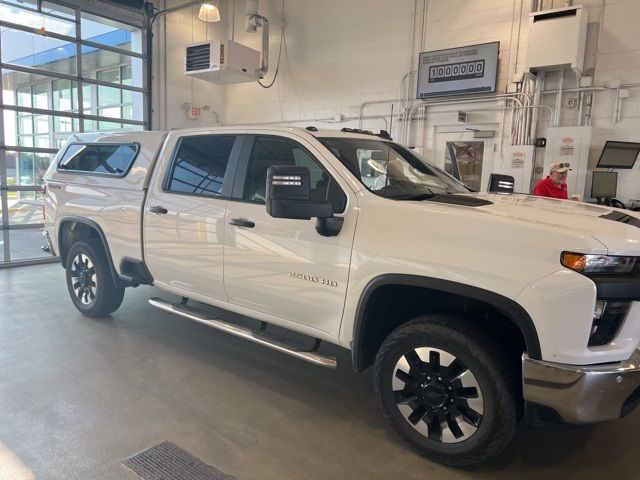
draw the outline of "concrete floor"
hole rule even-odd
[[[120,463],[122,459],[168,439],[220,470],[241,480],[296,479],[539,479],[640,478],[637,441],[640,437],[640,412],[623,420],[591,427],[522,430],[507,451],[491,465],[471,470],[454,470],[432,463],[413,452],[387,428],[379,415],[372,391],[370,372],[360,375],[352,372],[347,351],[340,351],[338,371],[326,370],[151,308],[145,300],[163,293],[149,286],[128,290],[122,307],[109,319],[82,318],[68,299],[63,270],[57,264],[0,270],[0,479],[136,479],[135,475]]]

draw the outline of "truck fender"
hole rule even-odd
[[[361,371],[366,368],[364,347],[366,327],[365,309],[372,294],[380,287],[386,285],[404,285],[414,287],[420,287],[449,294],[453,294],[485,303],[495,308],[518,327],[524,338],[528,356],[533,359],[541,359],[541,351],[537,332],[532,319],[525,309],[513,300],[490,291],[480,288],[456,282],[435,278],[403,274],[383,274],[371,280],[363,290],[357,307],[353,333],[353,341],[351,346],[353,366],[356,371]]]
[[[127,286],[121,280],[119,275],[115,268],[107,241],[103,231],[99,225],[94,221],[84,217],[72,216],[65,216],[60,219],[58,230],[58,247],[63,268],[66,266],[66,255],[70,248],[70,244],[64,251],[64,255],[60,244],[62,243],[62,231],[65,224],[71,223],[82,224],[87,226],[96,232],[102,245],[104,251],[106,255],[113,279],[117,286]]]

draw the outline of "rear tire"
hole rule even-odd
[[[482,463],[498,455],[514,436],[523,404],[518,383],[519,379],[503,349],[487,334],[456,315],[432,314],[415,319],[392,332],[383,343],[377,355],[374,370],[375,390],[384,416],[397,433],[428,458],[446,465],[460,467]]]
[[[124,293],[124,288],[116,286],[109,267],[107,258],[100,246],[94,243],[86,242],[78,242],[71,248],[67,257],[66,268],[66,277],[68,289],[71,299],[75,306],[84,316],[97,317],[105,316],[117,310],[123,301]]]

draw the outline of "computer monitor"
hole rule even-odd
[[[640,143],[615,141],[607,141],[604,147],[596,166],[598,168],[632,169],[640,151]]]
[[[617,192],[617,181],[618,173],[614,172],[594,171],[592,179],[591,198],[612,198],[616,196]]]

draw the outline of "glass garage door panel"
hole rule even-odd
[[[39,225],[43,224],[44,220],[42,213],[42,193],[39,191],[22,191],[18,192],[9,192],[8,212],[10,225]]]
[[[102,117],[141,121],[143,117],[143,95],[138,92],[134,92],[112,87],[98,86],[97,115]]]
[[[70,42],[19,30],[8,28],[3,30],[1,36],[2,46],[1,50],[2,60],[5,64],[11,64],[70,75],[76,75],[76,42]]]
[[[38,114],[19,113],[14,111],[5,110],[4,114],[5,136],[5,144],[11,146],[45,148],[51,148],[50,133],[50,116]]]
[[[141,58],[136,57],[98,48],[93,46],[82,46],[82,65],[83,75],[92,78],[96,78],[95,72],[103,72],[106,68],[109,72],[109,78],[100,79],[100,75],[104,75],[99,73],[97,78],[104,81],[109,81],[115,83],[123,83],[129,85],[142,86],[143,62]],[[112,70],[118,70],[118,68],[113,66],[119,66],[121,70],[125,68],[129,69],[121,76],[120,73],[112,74]],[[135,82],[123,82],[121,77],[127,77],[131,80],[132,73],[135,78]],[[120,47],[120,45],[115,46]]]
[[[75,37],[76,33],[76,26],[71,9],[65,9],[60,7],[56,8],[47,2],[43,2],[41,12],[33,11],[38,9],[38,1],[18,0],[12,1],[13,5],[7,5],[6,2],[0,4],[0,17],[4,21],[18,24],[38,29],[44,29],[44,31]]]
[[[7,169],[7,179],[8,191],[6,191],[8,207],[8,222],[11,227],[16,226],[41,225],[44,221],[42,210],[44,196],[41,187],[44,175],[54,155],[48,154],[25,152],[18,152],[6,151]],[[22,187],[32,186],[34,189],[22,190],[11,189],[15,186]]]
[[[140,29],[112,20],[94,15],[89,13],[83,12],[81,18],[81,25],[82,39],[109,46],[112,46],[137,53],[142,53],[142,32]]]
[[[20,229],[18,230],[9,230],[10,251],[11,261],[26,260],[44,258],[51,258],[51,255],[43,251],[41,247],[46,243],[40,229]]]
[[[7,105],[43,109],[50,109],[63,112],[79,112],[78,85],[76,81],[48,76],[21,72],[9,69],[2,69],[2,83],[3,87],[2,96],[3,103]],[[91,100],[91,89],[89,85],[85,85],[82,92],[87,96],[82,100],[89,108]]]
[[[143,57],[145,30],[123,23],[134,19],[129,13],[122,13],[119,18],[122,22],[84,11],[84,2],[76,2],[77,7],[51,0],[0,0],[0,19],[4,22],[0,34],[0,62],[3,87],[0,98],[0,113],[4,129],[0,133],[0,153],[5,161],[0,161],[0,176],[7,179],[0,192],[0,264],[46,259],[51,258],[39,248],[44,244],[41,234],[43,194],[41,190],[44,175],[56,152],[70,135],[97,130],[119,131],[145,129],[144,93],[131,91],[126,87],[144,88],[147,59]],[[99,2],[86,2],[86,8],[100,8]],[[81,24],[81,38],[76,37]]]

